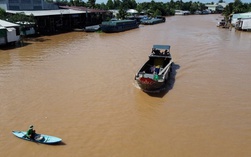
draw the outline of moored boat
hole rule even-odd
[[[94,32],[100,30],[100,25],[95,25],[91,26],[86,26],[84,30],[86,31],[84,32]]]
[[[106,21],[102,22],[101,27],[100,27],[102,31],[107,33],[120,32],[128,30],[137,28],[139,27],[139,23],[135,20],[109,20],[111,21]]]
[[[151,55],[150,53],[148,61],[140,68],[140,70],[135,74],[135,79],[137,83],[142,90],[147,93],[156,92],[160,92],[165,86],[170,73],[173,61],[170,52],[170,45],[153,45]]]
[[[251,29],[251,18],[241,18],[239,19],[238,19],[237,23],[236,21],[235,29],[238,30],[250,31]]]
[[[41,143],[46,144],[53,144],[58,143],[62,141],[63,140],[57,137],[48,135],[40,134],[36,134],[34,138],[35,139],[31,139],[26,136],[26,131],[12,131],[13,135],[14,135],[19,138],[25,140],[33,142]]]
[[[157,19],[161,19],[163,23],[164,22],[166,21],[166,18],[163,16],[156,16]]]
[[[165,22],[166,21],[165,17],[162,16],[158,16],[154,18],[145,18],[141,20],[141,24],[146,25],[151,25]]]
[[[226,23],[225,19],[222,19],[221,21],[217,23],[217,27],[223,27],[227,24]]]

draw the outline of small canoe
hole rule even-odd
[[[57,137],[48,135],[40,134],[36,134],[34,139],[31,139],[26,136],[26,131],[12,131],[12,132],[15,136],[24,140],[35,142],[39,143],[48,144],[53,144],[58,143],[62,141],[63,140]]]
[[[100,25],[95,25],[91,26],[84,27],[86,28],[84,29],[86,33],[87,32],[94,32],[100,30]]]

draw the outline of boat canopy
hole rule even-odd
[[[153,49],[161,49],[170,50],[170,45],[153,45]]]

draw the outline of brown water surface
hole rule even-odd
[[[138,29],[112,34],[76,32],[52,36],[45,36],[35,40],[28,41],[26,46],[13,49],[0,49],[0,156],[7,157],[25,156],[30,157],[50,157],[54,156],[63,157],[217,157],[251,157],[251,107],[250,103],[251,83],[251,33],[217,28],[216,24],[222,18],[218,15],[196,16],[181,16],[167,17],[166,23],[148,26],[142,26]],[[168,86],[169,90],[161,95],[148,95],[140,90],[135,83],[134,76],[137,71],[147,59],[153,44],[171,44],[171,53],[174,59],[174,70]],[[63,143],[54,146],[33,143],[18,139],[12,135],[11,130],[26,130],[30,124],[34,125],[37,132],[57,136],[63,139]]]

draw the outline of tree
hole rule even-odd
[[[5,19],[6,15],[7,15],[5,10],[1,8],[0,9],[0,19]]]
[[[114,4],[112,0],[108,0],[106,4],[107,8],[110,9],[114,9]]]
[[[96,0],[88,0],[88,2],[87,3],[90,8],[95,8],[95,6]]]
[[[159,15],[162,15],[162,12],[158,9],[154,12],[153,16],[155,17]]]
[[[189,10],[192,14],[196,12],[195,11],[199,10],[198,4],[196,3],[192,3],[192,5],[191,5]]]
[[[244,12],[243,5],[241,1],[242,0],[235,0],[233,4],[233,8],[234,6],[233,11],[235,13],[243,13]]]
[[[170,0],[169,7],[170,5],[170,9],[175,9],[175,2],[172,0]]]
[[[126,9],[130,9],[130,0],[122,0],[121,8],[122,6],[122,8],[128,10]]]
[[[141,5],[137,5],[136,11],[137,9],[138,13],[140,13],[144,10],[143,9]]]
[[[97,4],[94,6],[98,9],[107,10],[110,8],[106,7],[108,6],[103,3],[99,4]]]
[[[177,0],[175,4],[176,4],[175,7],[177,10],[181,10],[182,8],[183,3],[182,0]]]
[[[120,19],[125,19],[125,18],[127,14],[125,10],[121,7],[119,10],[119,14],[118,12],[117,17]]]
[[[233,11],[233,7],[232,9],[233,3],[229,3],[224,9],[222,13],[223,14],[225,18],[229,16]]]
[[[32,23],[36,22],[35,21],[34,15],[33,14],[29,15],[25,15],[25,13],[21,12],[22,13],[17,13],[13,15],[8,15],[8,21],[15,23],[19,22],[19,23],[23,24],[27,22]]]
[[[137,4],[135,0],[131,0],[130,3],[130,9],[136,9],[137,8]]]
[[[119,9],[122,3],[120,0],[114,0],[114,9]]]

